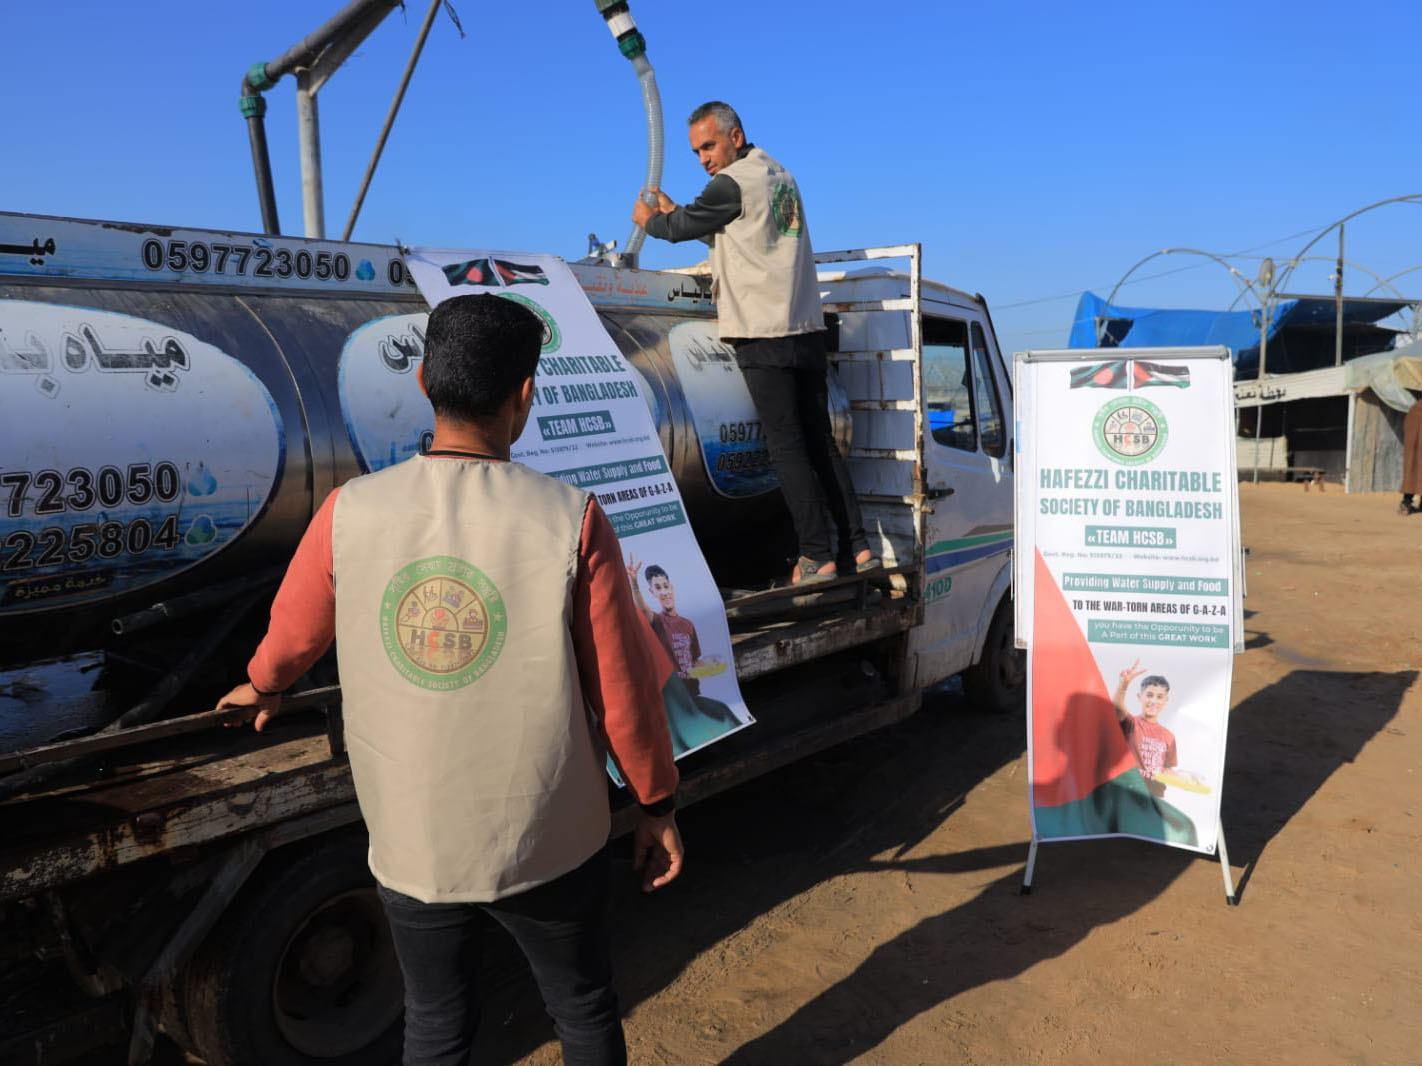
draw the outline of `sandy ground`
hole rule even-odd
[[[1031,897],[1018,894],[1029,834],[1023,720],[978,712],[952,691],[936,693],[909,722],[809,759],[682,813],[690,863],[679,884],[644,898],[622,858],[616,907],[616,952],[633,1063],[892,1064],[1281,1063],[1422,1064],[1422,904],[1413,878],[1422,870],[1422,639],[1422,516],[1402,518],[1393,495],[1347,496],[1272,484],[1241,487],[1248,565],[1247,652],[1237,660],[1222,815],[1242,905],[1226,907],[1217,860],[1126,839],[1044,847]],[[477,1062],[558,1063],[560,1054],[532,983],[494,943]],[[159,1055],[164,1064],[185,1061],[169,1044]]]
[[[1237,660],[1223,814],[1241,905],[1227,908],[1217,861],[1131,840],[1060,844],[1042,849],[1032,896],[1017,893],[1028,840],[1023,721],[981,714],[950,693],[935,696],[917,717],[894,729],[852,743],[683,812],[690,863],[680,884],[654,897],[639,896],[627,868],[617,903],[617,956],[632,1060],[651,1063],[1304,1063],[1422,1063],[1422,910],[1414,881],[1422,864],[1422,689],[1418,613],[1422,608],[1422,519],[1397,516],[1394,497],[1307,493],[1295,485],[1245,486],[1242,491],[1248,563],[1247,652]],[[522,977],[488,996],[481,1040],[488,1061],[558,1062],[558,1052],[532,986]]]

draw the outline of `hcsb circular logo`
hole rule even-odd
[[[542,321],[544,330],[541,354],[548,354],[557,350],[561,344],[561,332],[552,314],[535,301],[521,294],[500,291],[497,295],[521,305],[534,312]]]
[[[1161,411],[1149,401],[1133,395],[1115,399],[1106,404],[1098,411],[1093,423],[1093,436],[1099,450],[1110,460],[1125,465],[1140,465],[1153,460],[1163,448],[1168,436],[1167,420]]]
[[[479,679],[492,667],[499,656],[507,636],[507,612],[497,588],[481,571],[460,559],[448,556],[436,556],[410,563],[390,580],[381,599],[380,622],[383,644],[392,664],[406,681],[434,692],[461,688]]]

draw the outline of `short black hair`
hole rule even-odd
[[[461,295],[443,301],[431,311],[426,332],[423,371],[425,389],[436,414],[465,422],[494,414],[525,380],[533,376],[541,353],[544,326],[537,314],[513,301],[493,294]]]
[[[665,569],[658,565],[654,564],[648,566],[644,573],[644,578],[649,586],[653,579],[659,576],[671,581]]]
[[[718,100],[713,100],[699,105],[690,115],[687,122],[688,126],[694,125],[709,116],[715,118],[718,127],[722,132],[729,133],[732,129],[741,128],[744,132],[744,127],[739,115],[729,104]]]
[[[1146,687],[1158,686],[1164,688],[1168,693],[1170,690],[1170,685],[1168,681],[1164,676],[1158,675],[1151,675],[1144,678],[1141,682],[1139,687],[1142,692]]]

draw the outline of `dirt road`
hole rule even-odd
[[[1422,851],[1422,640],[1422,517],[1398,517],[1394,497],[1305,493],[1295,485],[1242,486],[1248,547],[1247,652],[1237,662],[1222,815],[1243,903],[1226,908],[1217,861],[1129,840],[1044,847],[1032,897],[1017,894],[1028,838],[1023,721],[979,714],[951,692],[935,696],[916,718],[683,812],[690,866],[676,889],[645,899],[628,887],[617,901],[618,959],[633,1062],[1070,1064],[1087,1062],[1412,1064],[1422,1062]],[[481,1039],[490,1061],[558,1062],[558,1054],[532,988],[523,979],[489,996]]]

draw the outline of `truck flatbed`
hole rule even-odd
[[[300,819],[317,818],[320,829],[359,820],[348,762],[334,747],[320,712],[297,713],[264,735],[243,728],[214,739],[214,728],[104,752],[105,773],[0,804],[0,900],[31,896],[129,864]],[[862,595],[849,600],[757,622],[732,634],[737,676],[743,683],[910,630],[922,609],[912,600],[886,596],[861,606]],[[679,796],[686,804],[912,712],[919,705],[916,693],[889,699],[872,698],[844,713],[778,730],[693,756]],[[775,716],[755,708],[765,723]]]

